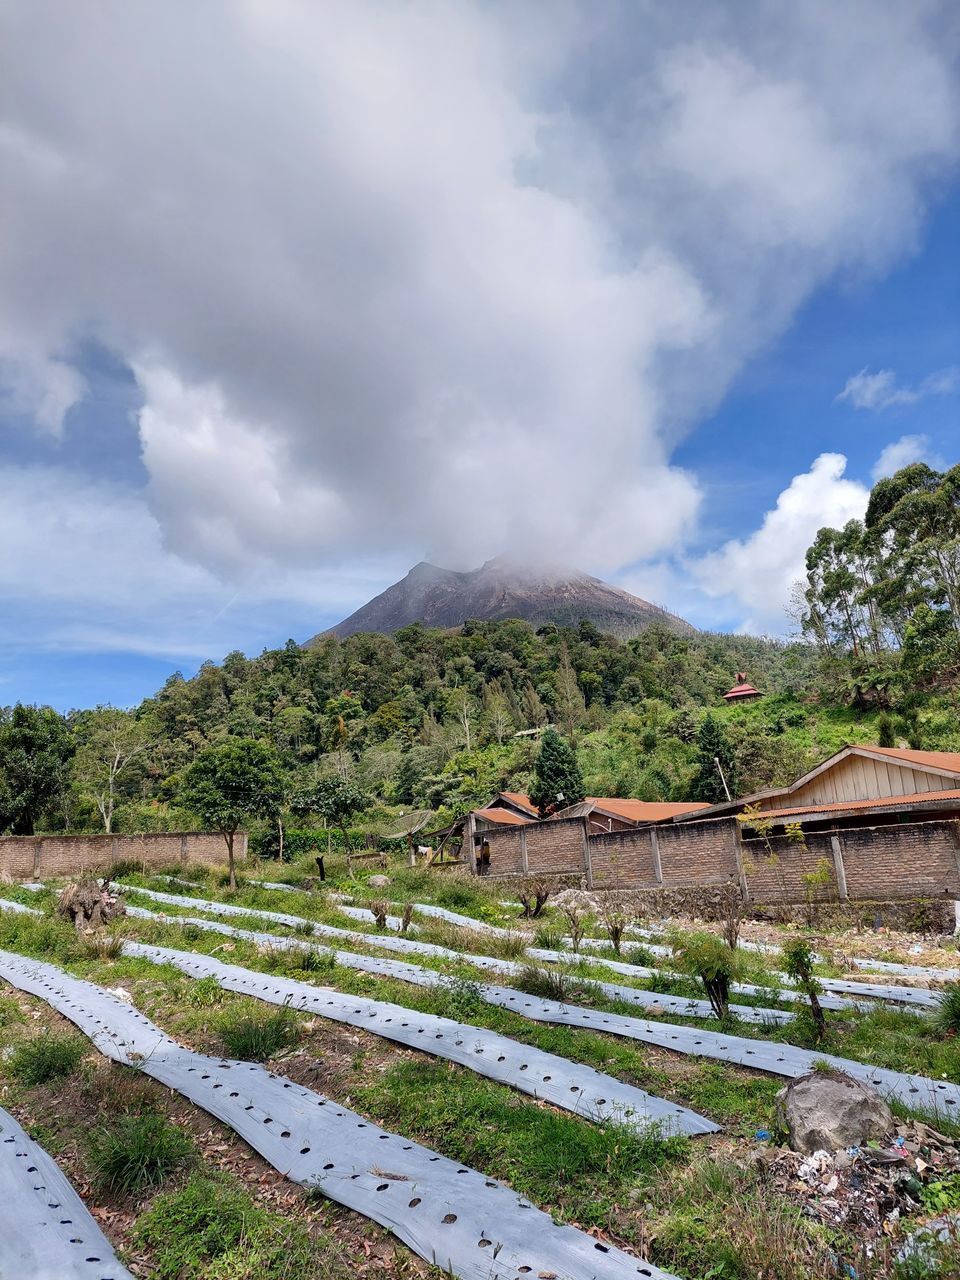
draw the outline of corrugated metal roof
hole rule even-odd
[[[955,752],[933,751],[867,746],[861,746],[857,749],[903,761],[917,766],[943,770],[960,774],[960,753]]]
[[[586,802],[595,808],[637,822],[658,821],[685,813],[709,807],[705,802],[647,802],[630,798],[588,797]]]
[[[761,810],[763,820],[800,814],[833,813],[885,808],[898,809],[933,801],[952,800],[960,800],[960,788],[858,800],[833,802],[815,805],[798,805],[794,807],[775,810]]]
[[[538,811],[536,806],[532,804],[528,796],[522,793],[507,792],[505,791],[500,793],[501,797],[516,806],[525,809],[533,815],[537,815]]]
[[[760,696],[760,691],[755,688],[752,684],[746,683],[738,683],[722,695],[726,699],[733,699],[741,697],[745,697]]]
[[[496,824],[505,825],[525,825],[535,820],[533,817],[525,817],[502,808],[486,808],[475,811],[475,816]]]

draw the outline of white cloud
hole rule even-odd
[[[368,0],[281,0],[146,6],[103,0],[96,23],[68,0],[14,0],[6,6],[0,155],[6,228],[0,246],[0,330],[46,362],[35,402],[39,425],[53,431],[79,392],[61,353],[91,336],[135,369],[144,400],[139,426],[154,534],[171,556],[233,589],[251,573],[291,584],[298,574],[377,556],[468,564],[505,549],[610,570],[678,550],[694,524],[701,495],[696,477],[670,462],[675,443],[758,349],[776,339],[806,297],[840,269],[880,270],[916,244],[928,182],[956,161],[958,111],[945,6],[816,1],[786,8],[616,6],[602,22],[587,2],[553,9],[418,0],[400,6]]]
[[[945,396],[960,389],[960,367],[949,367],[930,375],[916,385],[900,384],[892,370],[881,370],[873,374],[866,368],[849,378],[835,400],[849,402],[854,409],[882,410],[895,405],[912,404],[932,396]]]
[[[64,419],[68,411],[84,397],[87,382],[77,370],[65,361],[41,354],[19,351],[5,355],[0,345],[0,406],[4,405],[16,414],[30,417],[40,431],[55,438],[62,436]]]
[[[314,571],[286,571],[250,565],[243,579],[227,584],[202,567],[187,562],[163,546],[162,529],[141,496],[111,483],[91,481],[53,468],[0,466],[0,486],[5,496],[0,508],[0,597],[6,604],[0,615],[0,648],[18,647],[26,631],[32,649],[61,648],[83,651],[130,651],[167,657],[175,661],[219,658],[231,648],[257,649],[282,643],[287,633],[278,633],[277,612],[300,627],[296,639],[303,639],[347,614],[407,567],[389,558],[374,567],[359,561]]]
[[[882,451],[870,474],[875,482],[891,475],[914,462],[923,461],[935,467],[941,465],[941,461],[932,450],[929,437],[921,434],[903,436],[887,445]]]
[[[741,627],[746,631],[782,633],[785,628],[785,613],[794,584],[803,577],[805,554],[821,526],[839,527],[864,515],[870,493],[864,485],[844,477],[847,460],[842,454],[824,453],[814,461],[809,471],[795,477],[779,495],[775,507],[767,512],[760,527],[747,538],[728,541],[719,551],[704,556],[690,568],[701,589],[712,597],[729,597],[747,612]]]

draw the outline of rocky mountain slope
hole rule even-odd
[[[341,638],[363,631],[390,633],[418,620],[428,627],[454,628],[468,619],[488,620],[523,619],[537,626],[550,621],[573,626],[586,618],[604,632],[623,638],[635,636],[655,622],[688,634],[694,631],[690,624],[651,603],[589,575],[569,570],[533,570],[499,557],[474,570],[459,573],[421,561],[407,575],[330,630]]]

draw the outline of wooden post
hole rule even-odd
[[[831,844],[836,882],[839,899],[843,901],[848,901],[848,894],[841,843],[838,835],[831,835]]]
[[[655,827],[651,827],[649,833],[653,869],[654,875],[657,885],[662,885],[663,879],[662,865],[657,832]]]

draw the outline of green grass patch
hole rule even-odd
[[[159,1113],[145,1113],[119,1116],[111,1125],[92,1130],[88,1147],[88,1161],[94,1178],[98,1184],[116,1194],[131,1194],[158,1186],[173,1172],[193,1159],[195,1153],[193,1144],[189,1137]]]
[[[256,1014],[232,1012],[220,1020],[217,1028],[221,1039],[232,1057],[245,1061],[266,1061],[277,1053],[295,1044],[300,1039],[301,1029],[299,1022],[289,1010],[282,1009],[274,1013]]]
[[[441,1153],[509,1182],[517,1191],[585,1225],[606,1226],[614,1203],[633,1189],[644,1185],[662,1166],[686,1157],[690,1141],[682,1137],[663,1138],[654,1127],[643,1134],[616,1124],[598,1125],[525,1102],[493,1082],[473,1077],[444,1063],[402,1062],[355,1091],[363,1109],[375,1115],[384,1124],[428,1144]]]
[[[8,1062],[9,1072],[18,1082],[28,1087],[38,1086],[53,1080],[70,1076],[75,1072],[88,1048],[87,1040],[74,1035],[45,1033],[35,1038],[21,1042],[15,1049]]]
[[[158,1280],[300,1280],[307,1275],[313,1280],[346,1280],[351,1275],[336,1246],[323,1239],[315,1239],[305,1226],[260,1208],[235,1179],[193,1175],[181,1189],[160,1194],[137,1222],[134,1235],[139,1244],[152,1250],[152,1275]]]

